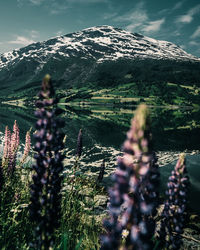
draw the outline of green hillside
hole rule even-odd
[[[170,83],[166,83],[162,82],[156,83],[132,82],[123,84],[119,84],[113,87],[109,87],[107,88],[98,86],[94,84],[88,84],[83,87],[73,87],[64,89],[58,87],[58,82],[56,82],[57,95],[61,98],[60,102],[64,105],[77,106],[87,107],[92,105],[117,107],[118,106],[125,106],[129,107],[137,104],[141,102],[145,102],[149,105],[170,106],[168,105],[182,106],[199,107],[200,101],[200,87],[194,84],[193,85],[189,85]],[[19,89],[15,93],[11,92],[6,95],[1,97],[1,102],[20,105],[24,105],[24,103],[33,104],[37,94],[39,87],[33,85],[33,86],[29,88]]]
[[[200,98],[199,96],[200,88],[195,85],[180,85],[172,83],[144,83],[142,82],[136,83],[132,83],[120,84],[114,87],[106,88],[98,88],[92,89],[90,85],[77,89],[78,88],[73,88],[66,90],[58,90],[58,94],[59,94],[61,98],[61,102],[72,105],[79,105],[83,106],[94,105],[121,106],[127,106],[136,105],[141,102],[145,102],[150,105],[165,105],[190,106],[198,106],[200,103]]]

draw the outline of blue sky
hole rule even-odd
[[[22,47],[34,42],[46,40],[57,35],[62,35],[98,25],[110,25],[128,30],[128,31],[135,32],[157,39],[170,41],[180,46],[188,52],[200,57],[200,0],[170,0],[166,1],[156,0],[144,0],[140,1],[136,0],[6,0],[0,2],[0,53],[6,52],[18,48]]]

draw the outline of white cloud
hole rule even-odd
[[[181,35],[181,32],[178,30],[176,30],[172,32],[171,35],[177,37]]]
[[[185,0],[181,1],[180,1],[176,3],[172,9],[173,11],[181,8],[182,6],[185,2]]]
[[[46,0],[29,0],[31,4],[36,5],[40,5]]]
[[[193,8],[189,10],[189,14],[193,16],[194,15],[198,14],[200,11],[200,4],[197,5]]]
[[[182,7],[186,0],[182,0],[182,1],[177,2],[175,5],[170,8],[166,8],[161,10],[156,14],[160,15],[166,15],[171,14],[176,11]]]
[[[188,15],[183,15],[177,18],[176,22],[179,23],[190,23],[193,19],[193,17],[191,15],[187,14]]]
[[[46,8],[49,13],[54,15],[55,14],[59,14],[64,12],[72,6],[70,5],[79,4],[84,4],[103,3],[109,3],[110,0],[17,0],[18,6],[19,7],[21,7],[26,4],[37,7],[39,7],[42,5]]]
[[[53,6],[59,6],[59,4],[61,9],[62,7],[67,5],[71,3],[71,4],[74,3],[81,3],[85,4],[90,3],[96,3],[109,2],[109,0],[17,0],[17,4],[18,2],[19,6],[21,6],[26,3],[37,6],[39,6],[44,3],[49,6],[50,9]]]
[[[112,20],[118,23],[120,22],[123,23],[128,23],[128,25],[126,25],[126,30],[130,31],[130,32],[134,31],[135,28],[139,28],[143,27],[143,26],[148,19],[148,17],[146,9],[144,7],[144,2],[141,2],[137,4],[134,9],[130,10],[129,12],[121,16],[117,16]]]
[[[63,30],[60,30],[56,32],[56,36],[61,36],[63,34]]]
[[[66,11],[66,10],[71,8],[73,4],[84,4],[101,3],[107,3],[110,1],[108,0],[45,0],[43,1],[47,1],[48,5],[46,5],[48,10],[49,10],[50,14],[52,14],[54,15],[62,13]]]
[[[191,9],[185,14],[178,17],[176,20],[177,23],[191,23],[193,20],[194,16],[200,12],[200,4],[197,5]]]
[[[148,17],[147,16],[146,10],[144,8],[144,2],[141,2],[137,4],[134,9],[133,9],[127,13],[121,16],[116,17],[115,16],[114,21],[125,22],[129,21],[130,22],[141,22],[145,21]]]
[[[31,4],[37,6],[41,5],[42,3],[46,1],[47,0],[17,0],[18,6],[20,7],[24,5],[26,3]]]
[[[187,46],[186,48],[186,45],[180,45],[180,48],[184,50],[186,50]]]
[[[104,21],[105,20],[112,19],[117,16],[117,12],[113,12],[115,13],[105,13],[103,16]]]
[[[127,25],[126,29],[129,31],[134,31],[134,29],[138,27],[142,27],[144,24],[148,19],[148,17],[146,13],[142,11],[140,12],[133,12],[132,15],[132,19],[130,24],[128,25]]]
[[[39,32],[35,30],[25,30],[26,32],[32,39],[40,37],[39,36]]]
[[[191,38],[195,38],[200,37],[200,27],[199,25],[193,34],[192,34]]]
[[[66,0],[66,2],[77,3],[77,2],[82,3],[95,3],[99,2],[100,3],[104,2],[108,2],[108,0]]]
[[[131,32],[136,32],[136,30],[139,32],[144,31],[142,32],[149,33],[154,33],[159,31],[164,23],[165,22],[165,18],[162,18],[157,20],[151,21],[148,16],[147,11],[144,6],[144,2],[140,2],[140,3],[136,5],[134,9],[133,9],[127,13],[121,16],[115,17],[113,20],[116,22],[128,23],[126,26],[126,30],[130,31]]]
[[[200,43],[199,43],[195,41],[191,41],[190,40],[189,45],[194,46],[200,46]]]
[[[52,6],[49,6],[48,9],[50,12],[50,14],[54,15],[62,13],[65,11],[70,7],[67,6],[69,5],[65,3],[63,4],[59,4],[55,2],[56,3],[52,3]]]
[[[142,30],[145,32],[149,33],[154,32],[156,32],[160,30],[162,25],[163,23],[164,25],[165,19],[166,18],[163,18],[155,21],[151,21],[146,25],[145,26]]]
[[[23,0],[17,0],[17,4],[19,8],[20,7],[23,5]]]
[[[9,44],[13,44],[24,45],[24,46],[35,42],[34,40],[27,38],[23,36],[16,36],[16,39],[14,40],[8,41]]]

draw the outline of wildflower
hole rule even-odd
[[[13,127],[13,131],[11,139],[11,148],[12,148],[16,151],[17,151],[19,144],[20,140],[19,142],[19,129],[16,121],[15,119]]]
[[[76,155],[79,159],[82,153],[82,129],[80,129],[79,132],[77,140],[77,148]]]
[[[128,234],[129,236],[129,231],[125,229],[122,231],[122,238],[127,238]]]
[[[155,212],[158,194],[157,190],[159,174],[155,156],[152,150],[152,139],[150,131],[150,118],[148,108],[144,105],[140,105],[136,111],[135,115],[132,121],[131,127],[127,134],[127,139],[124,143],[123,148],[124,153],[123,156],[118,158],[118,165],[113,177],[114,185],[109,191],[110,197],[110,202],[109,209],[110,219],[105,221],[104,222],[104,226],[107,231],[107,235],[102,236],[102,249],[118,249],[120,246],[120,239],[122,231],[126,229],[129,233],[126,240],[125,247],[128,249],[151,249],[152,245],[151,240],[155,227],[152,216]],[[125,210],[121,211],[122,203]]]
[[[53,98],[54,92],[49,74],[44,79],[42,85],[42,90],[39,94],[40,100],[38,100],[36,104],[38,108],[35,113],[38,118],[36,125],[37,131],[35,135],[36,140],[35,149],[38,154],[35,154],[36,164],[32,167],[35,172],[32,177],[33,181],[31,188],[30,216],[35,225],[35,241],[30,245],[35,249],[48,249],[53,246],[54,242],[53,232],[59,225],[61,206],[61,190],[62,178],[61,174],[63,169],[62,161],[64,157],[61,152],[64,146],[63,143],[64,134],[59,131],[60,127],[64,126],[64,122],[55,117],[61,113],[61,110],[55,107],[58,101]]]
[[[20,164],[23,164],[27,158],[31,148],[31,142],[30,131],[27,131],[26,136],[25,143],[24,152],[22,158],[20,162],[22,163]]]
[[[0,162],[0,190],[1,192],[4,182],[4,178],[3,173],[2,169],[3,171],[2,166],[2,162]]]
[[[11,136],[11,141],[9,156],[8,168],[8,172],[12,174],[14,172],[16,164],[17,151],[19,146],[19,130],[16,120],[15,121],[13,127],[13,132]]]
[[[105,168],[105,161],[104,159],[100,167],[100,171],[97,179],[100,183],[103,179]]]
[[[9,128],[8,130],[8,126],[6,126],[5,131],[4,150],[3,155],[2,166],[7,167],[8,173],[9,174],[13,174],[13,173],[15,169],[16,163],[17,152],[19,145],[19,129],[16,120],[15,121],[13,127],[13,131],[11,135]]]
[[[10,129],[9,131],[8,126],[6,126],[5,131],[4,144],[3,155],[2,162],[2,166],[4,167],[8,165],[9,154],[10,150],[11,136]]]
[[[187,175],[187,171],[185,161],[185,155],[181,154],[178,160],[174,170],[172,172],[171,176],[169,177],[169,181],[167,185],[168,189],[166,192],[168,199],[166,200],[162,214],[161,224],[160,228],[159,237],[162,246],[162,244],[168,247],[171,245],[172,249],[179,249],[182,243],[181,236],[183,232],[184,223],[185,221],[185,217],[187,198],[189,183],[189,178]]]

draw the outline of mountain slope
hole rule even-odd
[[[0,76],[1,92],[6,94],[8,87],[14,91],[33,88],[38,86],[38,82],[40,81],[44,74],[49,73],[55,78],[62,87],[80,86],[84,84],[91,83],[104,86],[116,84],[120,82],[131,80],[136,81],[170,81],[179,82],[184,81],[196,83],[199,78],[200,59],[187,53],[179,47],[172,43],[164,41],[160,41],[134,33],[129,32],[109,26],[100,26],[86,29],[79,32],[53,38],[49,40],[32,44],[23,48],[6,53],[0,55]]]

